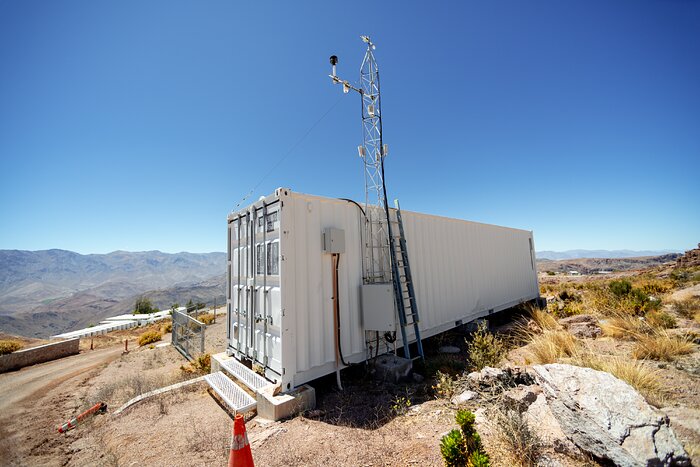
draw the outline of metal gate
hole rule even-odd
[[[204,353],[205,331],[205,324],[188,315],[187,313],[178,311],[173,311],[172,316],[172,344],[186,357],[191,360]]]

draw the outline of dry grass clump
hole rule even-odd
[[[139,346],[143,346],[162,340],[162,335],[160,332],[153,330],[142,333],[139,337],[138,342]]]
[[[656,328],[668,329],[677,327],[677,322],[676,318],[672,315],[664,311],[652,311],[646,314],[645,318],[649,325]]]
[[[577,349],[577,339],[567,331],[561,330],[556,331],[548,330],[538,334],[534,335],[527,349],[531,357],[532,362],[541,364],[556,363],[560,358],[573,356]]]
[[[657,406],[662,406],[664,401],[663,392],[663,387],[660,380],[660,373],[639,361],[630,360],[626,358],[617,356],[601,356],[593,354],[589,352],[583,352],[574,356],[571,362],[572,364],[610,373],[617,378],[627,383],[638,391],[651,404]]]
[[[197,320],[207,325],[209,325],[215,322],[215,315],[212,313],[205,313],[207,314],[202,314],[197,317]]]
[[[493,416],[498,437],[501,442],[508,450],[508,457],[515,461],[517,465],[524,467],[533,467],[538,465],[538,461],[542,454],[543,444],[536,431],[531,428],[521,413],[516,410],[498,408]]]
[[[5,355],[14,352],[23,348],[23,344],[21,342],[14,340],[0,340],[0,355]]]
[[[618,339],[635,339],[639,336],[651,332],[649,325],[642,319],[638,317],[625,314],[617,313],[610,317],[600,321],[600,325],[601,329],[606,336]]]
[[[211,371],[211,356],[208,352],[199,356],[187,365],[183,365],[179,368],[185,373],[204,374],[209,374]]]
[[[545,331],[552,331],[561,329],[561,327],[553,315],[537,307],[532,306],[528,309],[530,317],[537,326],[538,326],[540,330]]]
[[[172,331],[172,321],[168,321],[161,326],[161,333],[165,334],[167,333],[171,333]]]
[[[688,336],[673,336],[665,331],[659,331],[652,334],[639,336],[635,345],[632,351],[632,356],[637,359],[647,359],[668,361],[672,361],[675,357],[693,352],[695,345]]]
[[[672,309],[682,317],[688,319],[693,319],[697,314],[700,310],[700,297],[692,296],[687,297],[687,298],[672,302]]]

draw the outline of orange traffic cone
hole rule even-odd
[[[228,467],[254,467],[251,449],[249,443],[247,436],[243,414],[236,414],[234,420],[229,460]]]

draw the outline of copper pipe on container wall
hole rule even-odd
[[[338,290],[338,272],[339,254],[335,252],[332,256],[332,283],[333,317],[334,339],[336,376],[338,388],[343,391],[340,376],[340,364],[339,341],[339,313]]]

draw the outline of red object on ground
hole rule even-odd
[[[107,405],[103,402],[96,404],[92,407],[64,424],[58,428],[58,433],[64,433],[76,427],[79,422],[89,415],[96,413],[96,412],[105,413],[107,409]]]
[[[236,414],[234,420],[229,460],[228,467],[254,467],[251,449],[249,443],[247,436],[243,414]]]

